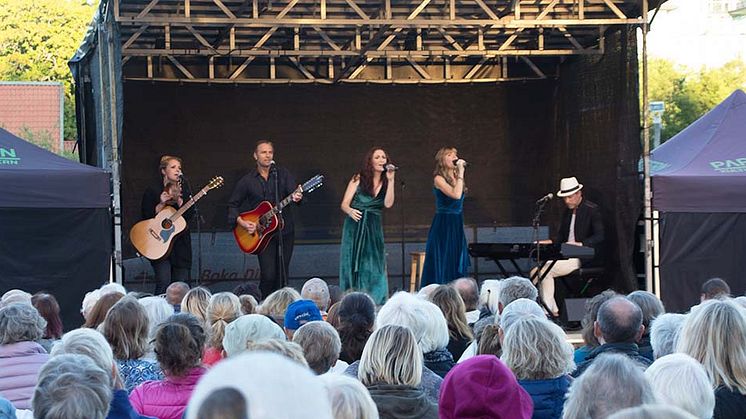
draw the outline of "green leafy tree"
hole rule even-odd
[[[740,60],[731,61],[718,68],[703,68],[697,71],[689,70],[683,67],[678,67],[671,62],[663,59],[650,59],[648,63],[649,73],[649,101],[665,101],[665,110],[662,120],[661,142],[671,138],[703,115],[731,94],[734,90],[746,88],[746,63]]]
[[[76,139],[75,110],[73,92],[73,80],[67,62],[74,54],[84,37],[86,30],[94,15],[96,6],[80,0],[0,0],[0,79],[15,81],[54,81],[63,82],[65,87],[64,114],[64,139],[71,140]]]

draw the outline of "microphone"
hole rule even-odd
[[[388,172],[394,172],[400,169],[399,168],[393,164],[390,163],[385,165],[385,170]]]
[[[453,161],[453,165],[456,166],[457,166],[457,164],[459,160],[464,160],[462,159],[454,159]],[[464,167],[470,166],[469,165],[469,163],[465,161],[464,162]]]
[[[536,201],[536,204],[539,205],[544,204],[550,200],[553,199],[554,195],[553,193],[549,193]]]

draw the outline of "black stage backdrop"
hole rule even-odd
[[[338,208],[345,188],[365,152],[374,145],[382,146],[401,169],[396,182],[406,182],[405,208],[385,212],[384,224],[398,227],[403,211],[406,225],[429,225],[433,215],[432,174],[435,153],[440,147],[453,145],[471,165],[467,172],[468,196],[465,205],[465,223],[483,226],[530,225],[535,200],[550,191],[555,192],[561,177],[575,175],[586,185],[587,195],[605,208],[617,288],[628,290],[635,284],[631,265],[634,226],[641,206],[636,166],[640,153],[635,32],[625,30],[607,35],[607,54],[598,57],[570,59],[560,66],[560,80],[464,85],[197,85],[170,83],[126,82],[123,140],[123,212],[125,233],[138,218],[141,195],[146,184],[156,179],[158,158],[165,153],[184,158],[183,170],[196,190],[218,173],[226,178],[226,186],[210,193],[200,205],[206,222],[205,231],[226,230],[226,201],[239,178],[253,165],[252,150],[256,139],[271,139],[275,145],[275,161],[293,171],[299,182],[319,172],[327,176],[324,187],[308,196],[297,216],[297,239],[339,240],[342,215]],[[546,221],[556,219],[562,206],[556,201]],[[133,248],[124,237],[125,258],[133,256]]]
[[[746,247],[746,214],[740,213],[665,213],[661,215],[660,228],[660,265],[661,277],[669,279],[661,284],[662,297],[667,311],[674,312],[684,312],[699,302],[701,285],[707,280],[714,277],[720,277],[730,284],[732,296],[743,295],[746,291],[746,282],[742,280],[746,267],[746,259],[741,251]]]

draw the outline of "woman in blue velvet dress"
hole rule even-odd
[[[442,148],[437,153],[435,157],[436,162],[433,191],[436,199],[436,212],[428,236],[426,247],[426,255],[422,274],[421,287],[430,284],[444,284],[461,277],[467,276],[470,264],[466,239],[463,226],[464,174],[466,162],[458,157],[456,148]]]
[[[382,222],[382,208],[392,208],[394,201],[394,171],[387,171],[388,157],[384,150],[376,147],[369,150],[363,160],[360,171],[349,181],[340,208],[346,215],[343,227],[340,254],[340,287],[344,290],[351,289],[366,292],[372,297],[376,304],[383,304],[388,296],[388,284]]]

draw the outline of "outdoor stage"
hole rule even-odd
[[[557,190],[559,178],[576,175],[585,186],[585,196],[602,206],[606,223],[610,284],[623,291],[637,288],[633,263],[635,231],[642,203],[641,178],[637,165],[641,152],[636,28],[645,22],[648,1],[590,0],[524,2],[500,1],[397,2],[362,0],[188,2],[111,0],[102,3],[100,23],[73,63],[77,81],[83,155],[87,162],[112,169],[114,181],[115,243],[115,261],[127,271],[121,278],[140,280],[147,264],[137,259],[126,235],[138,218],[142,191],[157,175],[157,161],[165,153],[184,158],[183,170],[196,190],[214,176],[223,175],[226,185],[201,200],[202,264],[220,279],[226,264],[238,276],[251,276],[253,260],[230,246],[226,202],[237,180],[253,166],[251,152],[256,139],[271,139],[275,145],[275,160],[292,171],[300,182],[320,172],[326,176],[324,187],[307,196],[296,212],[297,243],[291,276],[320,275],[334,282],[333,269],[343,215],[338,209],[344,188],[366,150],[375,145],[383,147],[397,166],[397,204],[384,213],[391,283],[399,282],[402,275],[400,241],[402,224],[406,243],[404,267],[408,266],[408,251],[420,248],[434,211],[432,188],[433,155],[442,146],[455,146],[470,164],[466,177],[468,189],[464,212],[467,227],[481,232],[530,225],[536,198]],[[562,205],[553,202],[542,223],[553,229]],[[320,250],[326,266],[314,274],[308,267]]]

